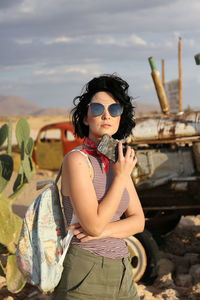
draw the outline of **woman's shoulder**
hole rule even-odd
[[[88,158],[88,155],[84,152],[80,151],[84,148],[82,146],[78,146],[80,147],[75,148],[66,154],[64,157],[63,163],[66,165],[67,164],[78,164],[82,163],[80,164],[87,162]]]
[[[83,159],[83,156],[81,150],[83,149],[80,147],[76,147],[78,148],[75,148],[67,153],[64,157],[64,162],[67,161],[78,159]]]
[[[82,148],[78,147],[67,153],[64,158],[63,163],[64,168],[62,169],[68,170],[66,169],[76,171],[81,169],[79,168],[81,168],[83,172],[83,167],[86,171],[89,168],[90,177],[94,178],[93,177],[93,168],[91,163],[89,159],[87,154],[81,151]]]

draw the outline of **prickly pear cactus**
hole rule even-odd
[[[16,264],[16,257],[15,253],[16,249],[16,245],[18,241],[22,223],[22,219],[12,211],[12,202],[25,186],[30,182],[34,172],[34,165],[32,159],[32,154],[34,143],[33,139],[30,136],[30,129],[26,119],[20,119],[16,126],[16,136],[20,153],[20,167],[13,186],[13,193],[7,197],[4,194],[5,189],[9,183],[13,173],[12,140],[12,123],[10,122],[4,125],[0,128],[0,197],[0,254],[2,253],[7,256],[6,264],[0,261],[0,272],[5,274],[8,290],[13,293],[17,293],[25,286],[25,281]],[[4,146],[7,139],[7,147]]]

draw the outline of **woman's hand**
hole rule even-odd
[[[88,235],[84,230],[79,223],[76,223],[71,225],[66,228],[68,230],[72,230],[75,237],[81,241],[79,242],[87,242],[92,240],[96,240],[102,238],[104,238],[103,233],[99,236],[95,236],[95,237]]]
[[[119,141],[118,146],[118,160],[113,165],[113,169],[116,176],[120,175],[123,176],[130,176],[132,172],[132,171],[135,166],[137,162],[137,159],[135,155],[135,151],[129,146],[127,146],[126,152],[124,156],[123,151],[122,143],[123,142]]]

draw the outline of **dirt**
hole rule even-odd
[[[160,246],[160,250],[158,264],[158,276],[152,285],[146,285],[139,283],[136,284],[141,300],[159,300],[163,299],[168,300],[175,300],[179,299],[184,300],[200,300],[200,215],[198,216],[190,216],[182,217],[177,227],[162,239]],[[55,178],[56,173],[45,170],[38,170],[28,188],[24,190],[22,194],[17,198],[13,204],[13,209],[19,216],[23,217],[27,206],[33,201],[38,192],[35,188],[37,181]],[[0,300],[25,299],[32,299],[37,300],[41,299],[48,300],[52,298],[46,295],[42,295],[35,287],[28,285],[19,293],[14,295],[8,292],[5,285],[5,281],[3,277],[0,277]],[[7,193],[10,192],[8,188]]]

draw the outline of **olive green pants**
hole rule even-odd
[[[65,258],[64,264],[64,268],[61,280],[55,291],[52,300],[81,300],[83,299],[91,300],[139,300],[133,280],[132,272],[129,258],[116,259],[112,259],[99,256],[93,254],[76,246],[71,245]]]

